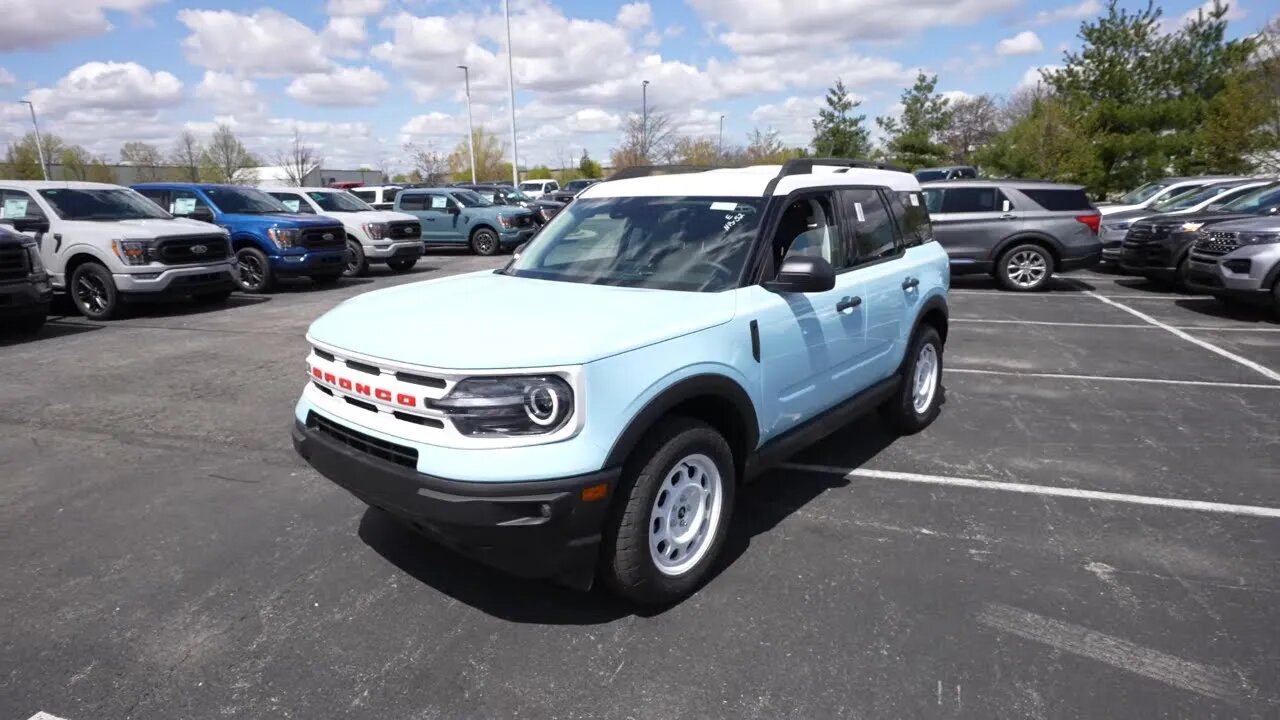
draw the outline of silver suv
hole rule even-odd
[[[1100,262],[1101,250],[1098,232],[1101,215],[1091,204],[1082,186],[1018,180],[966,180],[922,184],[936,238],[949,254],[952,275],[991,274],[1008,290],[1031,291],[1042,289],[1055,272],[1087,268]]]
[[[1213,225],[1205,229],[1191,248],[1188,265],[1187,284],[1193,290],[1208,293],[1227,303],[1269,304],[1280,313],[1280,218],[1264,217],[1255,219],[1231,221]]]

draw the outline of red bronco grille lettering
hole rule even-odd
[[[327,372],[317,367],[311,367],[310,372],[313,377],[326,383],[357,395],[372,397],[384,402],[397,404],[409,408],[418,408],[418,397],[404,393],[394,393],[390,390],[356,382],[344,377],[338,376],[331,372]]]

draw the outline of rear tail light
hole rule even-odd
[[[1102,215],[1098,214],[1091,214],[1087,215],[1076,216],[1075,220],[1089,227],[1092,232],[1096,234],[1099,232]]]

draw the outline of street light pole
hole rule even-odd
[[[717,162],[723,162],[723,128],[725,116],[722,113],[719,118],[718,149]]]
[[[43,180],[49,181],[49,176],[48,169],[44,152],[42,138],[38,125],[33,103],[27,100],[22,100],[21,103],[27,105],[30,111],[36,138],[38,155],[42,171]]]
[[[647,87],[651,82],[645,79],[642,83],[642,116],[641,147],[642,153],[646,162],[648,161],[649,150],[648,145],[647,120]]]
[[[509,85],[510,125],[512,148],[512,170],[513,186],[519,188],[518,158],[516,124],[516,117],[513,64],[513,50],[511,38],[509,7],[509,0],[503,0],[503,7],[506,26]]]
[[[470,157],[472,183],[477,184],[477,174],[474,141],[474,129],[472,116],[471,97],[469,86],[469,69],[467,65],[456,66],[464,71],[464,79],[466,98],[468,125],[468,138]]]

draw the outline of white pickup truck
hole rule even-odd
[[[370,264],[386,264],[393,271],[406,272],[412,269],[424,252],[421,224],[417,217],[404,213],[375,209],[348,191],[330,188],[262,187],[263,191],[273,196],[295,213],[324,215],[341,221],[347,233],[348,258],[343,275],[348,278],[365,275]]]
[[[217,226],[195,220],[177,219],[130,188],[98,183],[0,180],[0,222],[35,238],[55,290],[68,293],[79,311],[89,319],[107,320],[119,315],[125,299],[165,299],[171,297],[190,297],[202,302],[224,302],[236,287],[236,263],[227,232]]]

